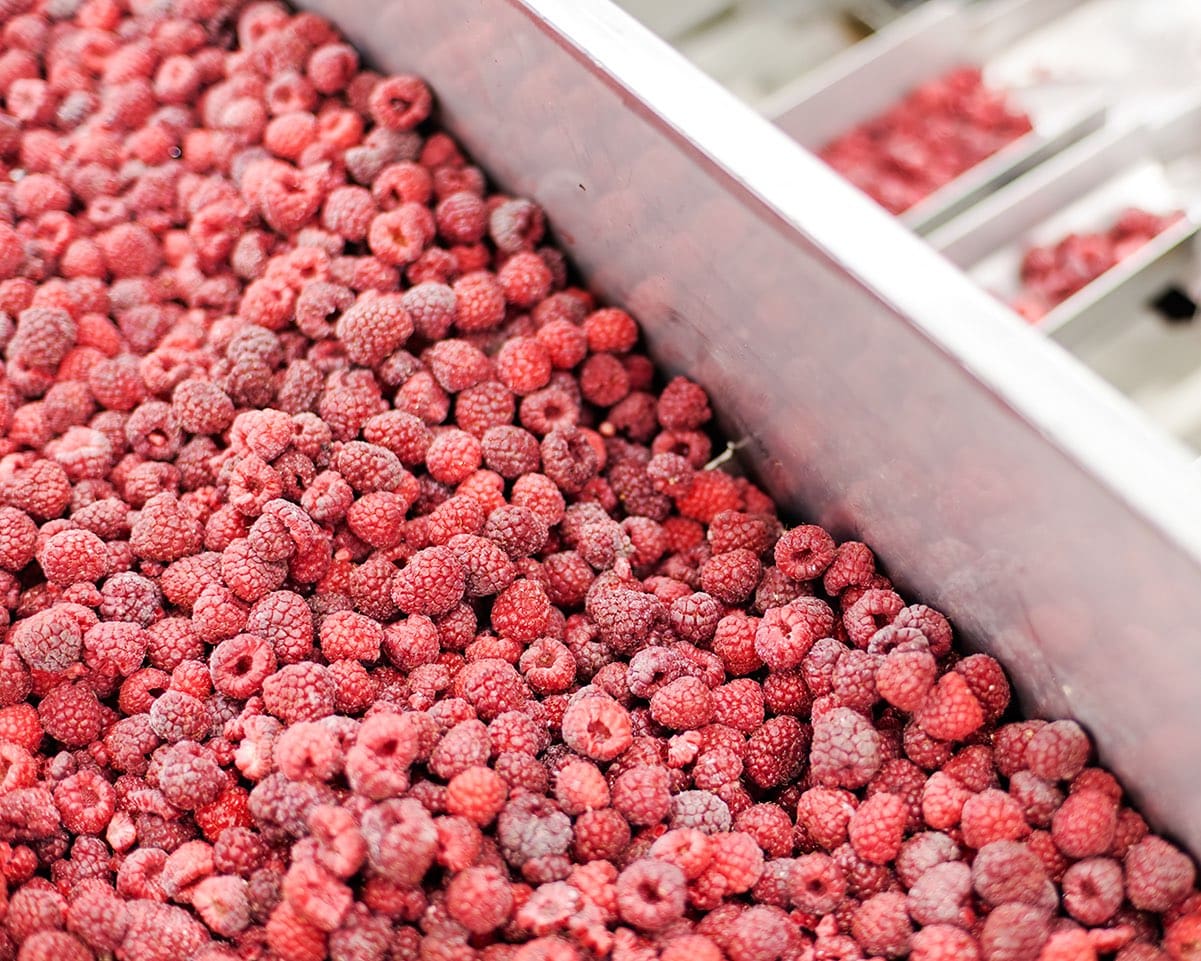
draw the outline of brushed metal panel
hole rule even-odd
[[[444,120],[504,186],[536,197],[548,210],[564,244],[596,289],[639,314],[656,357],[671,371],[686,370],[710,388],[730,430],[771,490],[798,513],[873,543],[905,589],[947,610],[962,636],[999,656],[1014,675],[1029,710],[1047,715],[1073,714],[1086,723],[1150,816],[1201,851],[1201,739],[1194,736],[1201,714],[1201,511],[1182,449],[1154,431],[1121,399],[1054,346],[1026,329],[951,266],[840,179],[605,0],[375,0],[306,0],[301,5],[330,14],[377,63],[426,75],[438,93]]]

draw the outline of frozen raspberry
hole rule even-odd
[[[1106,858],[1091,858],[1075,863],[1065,872],[1062,881],[1064,907],[1072,917],[1087,925],[1096,926],[1104,924],[1112,918],[1121,905],[1123,897],[1123,878],[1121,865],[1116,861]]]
[[[1024,758],[1026,766],[1037,776],[1051,781],[1070,780],[1083,769],[1091,752],[1091,745],[1087,735],[1079,725],[1072,721],[1057,721],[1040,728],[1027,743]]]
[[[492,609],[492,625],[499,635],[524,643],[529,643],[546,632],[549,621],[551,605],[542,587],[534,581],[519,579],[497,596]]]
[[[909,950],[912,928],[907,911],[905,896],[894,892],[885,892],[864,901],[853,913],[851,923],[851,932],[860,946],[869,953],[894,957],[906,954]]]
[[[927,926],[914,933],[910,941],[910,958],[914,961],[980,961],[981,957],[977,943],[970,933],[958,927],[948,924],[940,923]]]
[[[1019,903],[1000,905],[988,915],[979,936],[982,957],[988,961],[1004,961],[1004,959],[1037,958],[1038,954],[1049,935],[1049,922],[1044,909]]]
[[[610,761],[625,751],[633,741],[629,714],[619,703],[604,695],[590,695],[576,698],[567,708],[561,723],[563,740],[569,747],[583,755],[599,761]]]
[[[897,649],[886,655],[875,674],[875,685],[881,697],[900,710],[912,713],[918,711],[926,701],[937,676],[937,665],[933,656],[926,650],[903,650]]]
[[[959,924],[964,916],[964,907],[972,892],[972,870],[966,863],[959,861],[945,861],[929,866],[910,887],[907,895],[909,915],[921,925]]]
[[[334,691],[328,668],[310,661],[286,665],[263,681],[263,701],[268,711],[288,723],[296,721],[315,720],[333,713]]]
[[[380,81],[373,87],[369,100],[369,107],[372,118],[380,125],[390,130],[409,130],[421,123],[429,114],[432,106],[432,97],[428,88],[419,78],[409,75],[398,75]]]
[[[711,416],[708,399],[703,389],[694,383],[683,377],[675,377],[664,389],[658,401],[658,418],[661,425],[667,430],[680,431],[693,430],[707,422]]]
[[[322,652],[328,660],[351,659],[371,662],[378,659],[383,636],[382,628],[374,620],[351,611],[340,611],[330,615],[323,621],[320,631],[320,644]]]
[[[701,584],[704,591],[723,603],[736,604],[744,602],[755,590],[762,574],[762,566],[754,552],[743,548],[714,556],[705,563],[701,571]]]
[[[744,764],[747,776],[754,784],[764,788],[776,787],[791,781],[800,772],[810,740],[810,732],[792,717],[780,716],[769,720],[752,735],[747,746]]]
[[[523,653],[519,662],[519,667],[532,690],[539,694],[562,693],[570,689],[576,677],[577,665],[575,657],[565,645],[550,638],[538,638]]]
[[[965,844],[978,849],[994,841],[1020,839],[1029,834],[1030,830],[1024,818],[1021,808],[1012,797],[996,789],[988,789],[972,796],[963,804],[961,825]]]
[[[856,809],[848,824],[848,833],[851,845],[860,858],[871,863],[884,864],[894,859],[899,852],[907,818],[906,805],[902,799],[892,794],[877,793],[867,799]]]
[[[79,660],[83,650],[83,640],[79,622],[60,607],[37,612],[15,624],[10,635],[10,642],[27,666],[33,669],[47,671],[62,671]]]
[[[652,717],[663,726],[676,730],[693,730],[705,725],[713,718],[714,702],[711,690],[698,678],[686,676],[672,681],[661,688],[652,696],[650,703]]]
[[[138,514],[131,531],[130,544],[135,554],[148,560],[171,561],[199,552],[202,542],[202,532],[200,523],[186,512],[173,494],[165,492],[150,498]]]
[[[786,576],[798,581],[811,580],[821,575],[834,559],[836,549],[833,539],[822,528],[812,525],[805,525],[785,532],[776,543],[774,553],[776,564]]]
[[[37,527],[27,513],[12,507],[0,507],[0,567],[8,571],[18,571],[33,559],[37,540]]]
[[[190,379],[182,382],[175,387],[172,396],[172,413],[180,427],[184,430],[195,434],[217,434],[232,423],[234,416],[234,406],[228,395],[217,384],[199,379]]]
[[[617,903],[621,918],[642,930],[653,931],[664,928],[683,915],[686,889],[683,874],[675,865],[656,860],[643,859],[634,862],[620,874],[617,880]]]
[[[1117,804],[1112,799],[1098,790],[1086,789],[1071,793],[1052,819],[1051,832],[1056,845],[1066,856],[1073,858],[1084,858],[1107,853],[1112,843],[1116,827]]]
[[[447,910],[449,915],[474,934],[484,934],[501,926],[510,915],[514,904],[511,884],[497,868],[489,866],[468,868],[454,876],[447,888]]]
[[[100,736],[104,722],[104,715],[94,693],[84,685],[61,684],[50,691],[38,705],[38,716],[47,735],[70,747],[80,747],[88,744]]]
[[[799,667],[816,640],[829,636],[833,629],[833,615],[828,605],[816,598],[801,597],[780,608],[774,608],[766,612],[756,631],[755,640],[755,652],[772,669],[778,671]]]
[[[578,493],[596,473],[599,464],[596,451],[585,435],[577,427],[557,428],[546,435],[541,442],[541,455],[544,473],[566,493]]]
[[[1195,956],[1199,946],[1201,946],[1201,916],[1194,913],[1185,915],[1174,922],[1165,930],[1164,944],[1168,957],[1175,961],[1185,961]]]
[[[351,360],[365,366],[376,366],[386,357],[404,344],[413,331],[413,324],[406,311],[400,296],[393,294],[371,294],[362,296],[337,320],[336,333],[344,345]]]
[[[951,672],[940,678],[917,713],[916,720],[924,732],[939,740],[963,740],[980,728],[985,719],[982,706],[963,677],[957,673]]]
[[[409,561],[408,565],[396,574],[391,587],[392,600],[404,613],[432,615],[445,614],[462,600],[466,585],[464,569],[452,551],[446,547],[433,547],[417,552]]]
[[[462,770],[449,781],[447,792],[447,809],[453,814],[462,816],[481,826],[490,823],[503,807],[507,796],[507,786],[501,777],[486,767],[474,766]]]
[[[472,662],[463,668],[455,678],[454,691],[470,705],[479,716],[488,722],[509,711],[518,710],[528,701],[529,691],[520,674],[508,663],[498,658],[484,658]]]
[[[1192,861],[1181,851],[1162,839],[1154,836],[1149,836],[1138,841],[1125,856],[1126,893],[1132,905],[1142,910],[1165,911],[1180,901],[1192,888],[1196,874]],[[1064,850],[1065,854],[1073,856],[1070,851]],[[1099,810],[1101,802],[1094,802]],[[1055,842],[1063,849],[1057,837]]]
[[[473,271],[455,280],[451,286],[455,299],[455,325],[460,332],[468,333],[492,330],[501,324],[505,315],[505,297],[503,291],[493,275],[486,271]]]
[[[639,764],[621,773],[612,784],[613,806],[631,825],[642,826],[657,824],[669,815],[671,808],[670,784],[667,769],[657,765]]]
[[[1013,841],[996,841],[986,845],[979,850],[972,864],[972,880],[976,892],[989,903],[995,905],[1013,902],[1038,904],[1042,896],[1048,878],[1039,858],[1023,844]]]
[[[857,788],[864,786],[876,773],[882,762],[880,737],[869,721],[859,714],[847,708],[835,708],[814,719],[810,764],[813,779],[823,786]]]

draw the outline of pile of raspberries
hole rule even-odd
[[[1053,308],[1063,302],[1183,218],[1183,212],[1177,211],[1160,215],[1137,208],[1127,208],[1107,230],[1090,233],[1071,233],[1055,244],[1033,246],[1024,254],[1020,268],[1021,291],[1012,303],[1014,310],[1031,323],[1037,323]]]
[[[1009,103],[1007,95],[984,84],[979,67],[959,67],[915,89],[878,117],[863,122],[823,147],[818,156],[893,214],[903,212],[1033,129],[1029,116]]]
[[[635,320],[573,284],[535,203],[498,192],[431,118],[431,93],[417,77],[374,74],[325,20],[265,2],[234,9],[224,0],[4,0],[0,68],[0,340],[4,356],[0,416],[0,961],[850,961],[907,956],[915,961],[1182,961],[1201,957],[1201,902],[1190,857],[1147,829],[1076,723],[1014,720],[1006,676],[990,656],[955,652],[946,618],[898,596],[868,547],[809,525],[787,528],[755,484],[717,469],[707,394],[682,376],[663,382],[641,349]]]

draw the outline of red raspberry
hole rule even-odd
[[[1002,840],[1015,840],[1027,836],[1030,832],[1019,805],[1011,796],[997,789],[988,789],[972,796],[964,803],[961,823],[964,843],[970,847],[978,849],[989,843]]]
[[[910,961],[980,961],[981,956],[976,940],[967,931],[949,924],[934,924],[915,932],[910,940]]]
[[[630,840],[630,829],[626,821],[612,808],[584,812],[576,819],[575,828],[574,853],[577,861],[581,863],[598,860],[615,861],[628,847]]]
[[[1042,899],[1047,882],[1047,876],[1041,860],[1026,845],[1013,841],[996,841],[983,846],[978,852],[972,864],[972,879],[975,890],[987,902],[993,905],[1015,902],[1038,904]]]
[[[501,926],[511,914],[514,904],[512,888],[508,880],[495,866],[469,867],[453,877],[447,887],[446,908],[451,917],[474,934],[480,935],[485,934]]]
[[[730,726],[746,734],[753,734],[764,722],[764,699],[761,686],[756,681],[749,679],[737,679],[713,690],[714,720],[718,723]]]
[[[755,784],[763,788],[777,787],[794,779],[801,770],[810,738],[810,732],[792,717],[780,716],[769,720],[750,737],[744,761],[747,777]]]
[[[383,127],[390,130],[410,130],[427,118],[432,107],[432,97],[428,88],[421,79],[411,75],[396,75],[380,81],[372,89],[368,103],[372,118]]]
[[[516,307],[526,309],[533,307],[550,293],[554,283],[554,277],[545,260],[538,253],[527,251],[519,251],[507,259],[497,272],[497,279],[503,291],[506,301]]]
[[[383,631],[379,624],[366,616],[349,611],[339,611],[330,615],[323,621],[320,631],[320,644],[322,652],[328,660],[350,659],[371,662],[378,660]]]
[[[1112,843],[1116,827],[1117,803],[1099,790],[1086,789],[1071,793],[1052,819],[1051,833],[1057,847],[1067,856],[1073,858],[1084,858],[1107,853]]]
[[[519,662],[519,666],[528,684],[537,694],[563,693],[570,689],[576,677],[577,665],[575,657],[565,645],[550,638],[538,638],[523,653]]]
[[[884,864],[894,859],[898,854],[907,819],[907,806],[901,798],[889,793],[877,793],[865,800],[852,815],[848,825],[848,833],[851,845],[860,858],[871,863]]]
[[[27,666],[36,670],[59,672],[78,662],[83,650],[83,641],[79,622],[64,609],[60,607],[37,612],[14,625],[10,634],[10,642]]]
[[[829,855],[822,853],[804,854],[794,861],[789,877],[789,887],[791,903],[804,912],[814,914],[826,914],[832,912],[843,900],[846,895],[846,880],[840,867]]]
[[[491,822],[503,807],[507,796],[507,786],[501,777],[486,767],[477,766],[466,769],[455,775],[449,782],[447,792],[447,808],[450,813],[463,816],[482,827]]]
[[[1189,913],[1170,924],[1165,932],[1164,945],[1168,957],[1175,961],[1189,961],[1197,956],[1198,949],[1201,945],[1201,916]],[[1149,959],[1160,957],[1149,953],[1145,956]],[[1125,961],[1126,952],[1122,952],[1118,955]]]
[[[678,678],[663,686],[651,697],[650,706],[652,717],[660,724],[674,730],[695,730],[710,722],[714,714],[714,700],[711,690],[698,678],[686,676]]]
[[[33,558],[37,541],[37,527],[27,513],[12,507],[0,507],[0,567],[7,571],[15,572],[26,566]]]
[[[851,932],[861,947],[869,953],[890,956],[899,956],[908,952],[913,931],[907,911],[905,896],[894,891],[878,894],[862,903],[853,913],[851,923]]]
[[[736,604],[744,602],[754,592],[762,575],[762,566],[754,552],[744,548],[713,556],[703,566],[701,572],[701,584],[704,591],[723,603]]]
[[[707,397],[703,389],[693,382],[683,377],[676,377],[666,385],[658,400],[658,418],[660,423],[666,430],[679,431],[693,430],[705,424],[712,417]]]
[[[519,427],[508,425],[498,425],[486,430],[482,438],[482,450],[486,466],[506,479],[513,479],[535,471],[539,468],[540,454],[538,441],[531,433]]]
[[[149,560],[172,561],[200,551],[202,532],[200,523],[186,512],[173,494],[165,492],[151,497],[138,514],[133,524],[130,537],[130,544],[136,556]]]
[[[788,814],[778,804],[760,803],[752,806],[741,812],[735,820],[734,829],[753,836],[768,857],[781,858],[791,854],[793,847],[794,826]]]
[[[489,721],[508,711],[519,710],[529,699],[529,691],[519,673],[508,662],[495,658],[484,658],[467,664],[454,679],[454,692],[466,700],[484,720]]]
[[[1040,728],[1027,742],[1023,761],[1031,772],[1039,777],[1052,781],[1071,780],[1083,769],[1091,752],[1091,746],[1087,734],[1073,721],[1057,721]]]
[[[960,674],[951,672],[941,677],[915,716],[924,733],[940,740],[964,740],[981,727],[985,720],[983,708],[966,681]]]
[[[838,707],[831,710],[814,719],[810,764],[812,778],[823,786],[834,787],[859,788],[868,783],[878,770],[883,760],[879,735],[868,720],[850,709]]]
[[[404,613],[432,615],[444,614],[454,608],[463,597],[466,586],[464,569],[449,547],[433,547],[417,552],[409,561],[408,565],[396,574],[391,587],[392,600]]]
[[[99,772],[87,770],[69,776],[57,784],[54,790],[54,799],[64,826],[75,834],[98,834],[106,828],[115,811],[116,803],[115,791]]]
[[[346,348],[347,354],[353,362],[370,367],[376,366],[406,342],[413,332],[413,326],[399,294],[370,293],[360,296],[351,307],[339,317],[336,327],[336,334]],[[395,216],[385,213],[372,222],[372,236],[375,237],[380,217]]]
[[[492,625],[500,636],[512,639],[520,643],[529,643],[547,632],[551,610],[550,602],[541,586],[534,581],[519,579],[499,594],[493,603],[492,614]]]
[[[792,529],[781,535],[774,548],[775,562],[785,575],[797,581],[811,580],[821,575],[835,558],[836,549],[833,539],[821,528],[811,524]]]
[[[908,909],[911,917],[921,925],[958,924],[964,917],[964,907],[972,892],[972,870],[966,863],[959,861],[943,861],[928,867],[910,887],[907,895]]]
[[[625,751],[632,742],[632,732],[629,714],[619,703],[607,696],[594,694],[576,698],[570,703],[562,720],[562,736],[565,743],[574,750],[583,755],[599,761],[610,761]]]
[[[633,349],[638,340],[638,328],[632,317],[624,311],[617,308],[602,308],[588,315],[583,322],[583,328],[588,340],[588,349],[593,352],[602,352],[625,353]]]
[[[1062,885],[1064,906],[1071,916],[1082,923],[1091,926],[1103,925],[1113,917],[1121,905],[1124,893],[1122,869],[1120,863],[1107,858],[1092,858],[1078,862],[1070,867],[1063,876]]]
[[[1131,848],[1125,857],[1126,893],[1131,903],[1139,910],[1166,911],[1183,899],[1192,888],[1196,875],[1195,867],[1187,855],[1164,840],[1152,835],[1142,839]],[[1063,849],[1057,837],[1055,842]]]
[[[82,747],[97,739],[101,735],[104,722],[104,715],[100,705],[91,689],[83,685],[61,684],[51,690],[38,705],[37,713],[46,734],[69,747]]]
[[[268,711],[287,723],[298,721],[315,720],[333,713],[334,704],[334,691],[327,667],[308,661],[293,664],[287,664],[263,681],[263,696],[264,706]]]
[[[505,297],[502,289],[492,274],[486,271],[476,271],[466,274],[453,282],[452,289],[455,296],[455,324],[459,331],[466,333],[492,330],[501,324],[505,315]]]
[[[683,873],[675,865],[651,859],[641,859],[632,863],[619,876],[616,883],[618,909],[623,920],[643,930],[656,931],[666,927],[683,915],[686,889]]]
[[[1000,905],[988,915],[979,936],[982,956],[986,959],[996,959],[1030,957],[1035,958],[1049,936],[1049,922],[1044,909],[1019,903]]]
[[[638,764],[621,773],[612,784],[612,805],[631,825],[642,826],[657,824],[669,815],[671,808],[670,784],[667,769],[657,765]]]
[[[925,703],[934,685],[937,674],[937,665],[933,656],[926,650],[908,650],[898,649],[887,654],[875,673],[875,686],[882,698],[900,710],[913,713],[919,710]]]

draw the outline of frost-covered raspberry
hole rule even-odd
[[[466,586],[464,570],[453,551],[446,547],[432,547],[420,551],[412,557],[406,567],[397,572],[391,587],[392,600],[400,610],[410,614],[438,615],[448,612],[462,599]]]
[[[880,737],[869,721],[859,714],[847,708],[836,708],[814,719],[810,763],[813,779],[823,786],[855,788],[862,787],[874,776],[882,761]]]
[[[643,930],[654,931],[666,927],[682,915],[685,907],[685,883],[683,873],[673,864],[651,859],[641,859],[628,866],[619,876],[616,883],[618,911],[625,921]]]
[[[603,695],[590,695],[574,699],[565,712],[561,725],[564,742],[582,755],[601,761],[612,760],[626,750],[633,741],[629,714],[622,706],[611,698]]]
[[[1148,836],[1133,846],[1125,856],[1126,892],[1132,905],[1142,910],[1165,911],[1176,903],[1192,888],[1196,876],[1194,864],[1183,852],[1161,838]]]

